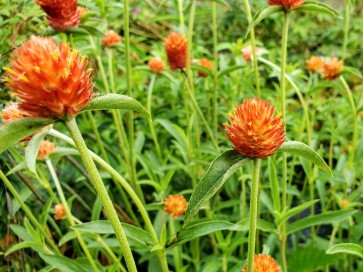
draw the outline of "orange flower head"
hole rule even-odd
[[[311,72],[314,73],[320,72],[322,69],[324,65],[324,63],[323,59],[319,56],[311,56],[306,62],[306,69]]]
[[[280,272],[280,268],[276,261],[270,256],[266,254],[259,254],[254,256],[253,269],[254,272]],[[247,266],[242,269],[242,272],[247,272]]]
[[[327,80],[333,80],[337,78],[340,74],[342,70],[343,66],[343,62],[338,60],[337,58],[331,58],[333,59],[329,59],[325,60],[324,64],[322,68],[322,77]]]
[[[341,202],[341,208],[345,209],[349,208],[350,204],[350,201],[347,199],[342,199]]]
[[[292,9],[297,8],[303,5],[304,1],[305,0],[268,0],[268,4],[271,5],[279,5],[287,9]]]
[[[242,49],[241,54],[242,52],[242,56],[246,62],[250,62],[252,57],[253,57],[253,47],[250,45]],[[259,52],[259,48],[256,47],[256,55]]]
[[[205,58],[203,58],[199,60],[198,65],[205,68],[209,70],[212,70],[213,69],[213,65],[212,62]],[[198,76],[203,77],[207,77],[208,75],[201,71],[198,71]]]
[[[77,6],[77,0],[35,0],[36,4],[38,4],[47,15],[47,18],[50,26],[54,29],[58,31],[64,31],[69,28],[78,26],[80,22],[80,15],[79,10]]]
[[[176,194],[174,195],[170,195],[165,199],[165,203],[164,210],[169,214],[176,218],[182,215],[183,215],[187,208],[187,202],[185,198],[181,195]]]
[[[154,57],[156,58],[151,59],[148,63],[149,68],[155,73],[159,73],[163,71],[165,69],[165,65],[162,59],[158,57]]]
[[[117,44],[121,42],[121,38],[119,34],[118,34],[113,30],[108,30],[106,33],[106,37],[101,40],[104,45],[108,47],[112,46],[113,45]]]
[[[20,109],[19,108],[19,104],[13,102],[3,109],[2,114],[2,118],[5,124],[9,124],[15,121],[24,117],[29,117],[29,115],[24,111]]]
[[[66,115],[75,116],[90,100],[93,94],[93,84],[90,77],[91,73],[91,69],[86,69],[88,62],[86,58],[80,56],[76,51],[72,51],[67,44],[56,45],[52,38],[44,38],[34,36],[11,54],[11,58],[10,67],[5,68],[7,75],[4,80],[9,87],[13,89],[13,94],[20,99],[19,108],[27,112],[33,117],[56,118],[61,119]]]
[[[66,212],[65,208],[63,204],[58,204],[56,205],[55,205],[53,213],[54,213],[54,219],[57,220],[62,220],[66,218]]]
[[[249,98],[244,100],[242,104],[235,109],[234,115],[231,113],[229,114],[230,124],[224,123],[228,139],[234,144],[233,148],[239,153],[250,158],[265,158],[273,155],[276,150],[280,147],[285,140],[284,124],[281,115],[274,116],[274,107],[269,102],[259,98]]]
[[[89,9],[85,7],[81,6],[78,6],[78,11],[80,15],[80,17],[81,19],[87,15],[89,11]]]
[[[187,50],[188,46],[186,38],[182,35],[174,32],[169,34],[167,38],[164,40],[164,44],[168,60],[169,65],[172,71],[173,70],[184,69],[186,66],[186,60]]]
[[[41,142],[38,152],[37,157],[37,159],[44,159],[52,152],[56,149],[56,148],[55,144],[49,141],[45,140]]]

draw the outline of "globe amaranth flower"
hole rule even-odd
[[[167,38],[164,40],[164,44],[168,60],[169,65],[172,71],[173,70],[184,69],[186,66],[186,62],[187,50],[188,46],[186,38],[182,35],[174,32],[169,34]]]
[[[323,65],[321,73],[322,73],[322,77],[327,80],[333,80],[337,78],[340,74],[342,70],[343,66],[343,62],[339,60],[336,58],[332,58],[324,61],[324,65]]]
[[[233,144],[233,148],[239,153],[250,158],[265,158],[274,154],[274,153],[282,144],[285,140],[284,124],[281,115],[275,116],[274,107],[269,102],[259,98],[249,98],[244,100],[242,104],[236,107],[234,114],[229,113],[230,123],[224,123],[228,138]]]
[[[164,204],[165,204],[164,208],[165,212],[166,212],[176,218],[182,215],[183,215],[187,208],[187,202],[185,198],[181,195],[176,194],[174,195],[169,195],[165,200]]]
[[[158,57],[156,57],[152,59],[148,62],[148,65],[151,71],[155,72],[153,73],[158,73],[162,72],[165,68],[165,65],[162,59]]]
[[[304,1],[305,0],[268,0],[268,4],[271,5],[279,5],[287,9],[292,9],[297,8],[303,5]]]
[[[119,44],[121,41],[121,36],[113,30],[108,30],[105,35],[107,36],[101,39],[102,43],[106,46],[109,47],[113,45]]]
[[[306,62],[306,69],[311,72],[314,73],[322,72],[321,71],[324,65],[324,60],[319,56],[311,56]]]
[[[54,219],[57,220],[61,220],[65,219],[67,215],[66,212],[65,208],[63,204],[59,204],[55,205],[53,212],[54,214]]]
[[[242,57],[243,57],[246,62],[250,62],[253,56],[253,47],[250,45],[246,47],[241,50]],[[259,51],[260,49],[256,47],[255,52],[256,50],[256,54],[260,52]]]
[[[82,108],[89,102],[93,94],[93,84],[90,77],[91,73],[91,69],[86,69],[88,62],[86,58],[80,56],[76,51],[72,51],[67,44],[63,44],[57,45],[52,38],[33,37],[27,41],[23,45],[15,50],[11,56],[10,67],[5,68],[7,74],[4,79],[6,83],[12,90],[12,94],[19,98],[19,108],[25,111],[32,117],[56,118],[60,119],[68,115],[71,117],[77,115]]]
[[[280,268],[276,261],[270,256],[266,254],[259,254],[254,256],[253,269],[254,272],[280,272]],[[244,267],[241,272],[248,272],[247,267]]]
[[[51,153],[56,149],[56,145],[49,141],[45,140],[43,141],[42,141],[39,147],[39,149],[37,155],[37,159],[44,159],[48,157],[50,153]]]
[[[2,110],[2,117],[3,121],[5,124],[9,124],[15,121],[24,117],[29,117],[29,114],[26,112],[20,109],[19,108],[19,104],[14,102],[13,102],[6,107]]]
[[[212,70],[213,66],[212,62],[205,58],[203,58],[199,60],[198,65],[205,68],[209,70]],[[201,71],[198,71],[198,76],[202,77],[206,77],[209,75]]]
[[[80,15],[79,10],[77,6],[77,0],[35,0],[36,4],[38,4],[47,15],[48,22],[51,27],[58,31],[64,31],[69,28],[78,26],[80,22]]]

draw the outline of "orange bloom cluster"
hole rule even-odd
[[[55,205],[53,213],[54,213],[54,219],[57,220],[62,220],[66,218],[66,212],[65,208],[63,204],[58,204],[56,205]]]
[[[212,62],[205,58],[203,58],[199,60],[198,65],[203,67],[209,70],[212,70],[213,66]],[[198,71],[198,76],[203,77],[207,77],[208,75],[201,71]]]
[[[14,237],[11,235],[8,234],[4,236],[0,241],[0,249],[4,251],[6,251],[9,247],[10,249],[11,243],[12,245],[15,241]]]
[[[37,159],[44,159],[52,152],[56,149],[56,148],[55,144],[49,141],[45,140],[41,142],[37,155]]]
[[[259,98],[249,98],[244,100],[242,104],[236,107],[234,115],[230,112],[230,124],[224,123],[228,139],[234,144],[233,148],[239,153],[250,158],[265,158],[274,154],[274,153],[282,144],[285,140],[284,124],[281,115],[274,116],[275,113],[274,108],[269,102]]]
[[[323,59],[319,56],[311,56],[306,62],[306,69],[311,72],[316,73],[321,71],[324,65],[324,63]]]
[[[165,65],[162,59],[158,57],[154,57],[156,58],[151,59],[148,63],[149,68],[155,73],[159,73],[163,71],[165,69]]]
[[[248,46],[242,49],[241,54],[242,52],[242,56],[246,62],[250,62],[252,57],[253,57],[253,49],[251,45]],[[256,55],[259,51],[259,48],[256,47]]]
[[[5,124],[8,124],[13,122],[24,117],[28,117],[29,116],[26,112],[19,109],[19,104],[17,103],[11,102],[7,107],[3,109],[2,114],[2,118]]]
[[[104,45],[108,47],[112,46],[113,45],[117,44],[121,42],[121,38],[119,34],[118,34],[113,30],[108,30],[105,35],[107,36],[101,40]]]
[[[177,194],[173,195],[168,196],[165,200],[165,203],[164,210],[169,214],[176,218],[182,215],[183,215],[187,208],[187,203],[186,199],[182,196]]]
[[[13,89],[13,94],[20,99],[19,108],[26,111],[31,117],[62,118],[66,115],[75,116],[90,100],[93,94],[93,84],[90,77],[91,73],[91,69],[85,70],[88,62],[84,57],[80,57],[76,51],[72,51],[67,44],[56,45],[52,38],[33,37],[27,41],[23,45],[15,50],[11,56],[10,67],[5,68],[7,75],[4,80],[9,87]]]
[[[69,28],[78,26],[80,22],[80,14],[79,10],[77,6],[77,0],[35,0],[36,4],[38,4],[47,15],[48,22],[51,27],[58,31],[64,31]]]
[[[327,80],[333,80],[337,78],[340,74],[342,70],[343,66],[343,62],[338,60],[337,58],[331,58],[333,59],[329,59],[325,60],[322,70],[322,77]]]
[[[254,272],[280,272],[280,268],[276,261],[270,256],[266,254],[259,254],[254,256],[253,269]],[[241,272],[248,272],[247,267],[244,267]]]
[[[269,0],[268,3],[270,5],[279,5],[283,7],[288,9],[292,9],[297,8],[303,5],[304,1],[305,0]]]
[[[186,38],[182,35],[174,32],[169,34],[167,38],[164,40],[164,44],[168,60],[169,65],[172,70],[183,69],[186,67],[186,62],[187,48],[188,46]]]

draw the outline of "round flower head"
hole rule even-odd
[[[242,49],[241,54],[242,52],[242,56],[246,62],[250,62],[252,57],[253,57],[253,49],[251,45],[248,46]],[[256,47],[256,53],[260,52],[259,51],[259,48]]]
[[[209,70],[212,70],[213,66],[212,62],[205,58],[203,58],[199,60],[198,65],[203,67]],[[201,71],[198,71],[198,76],[203,77],[207,77],[208,75]]]
[[[280,268],[276,261],[270,256],[266,254],[259,254],[254,256],[253,269],[254,272],[280,272]],[[242,272],[248,272],[247,267],[242,268]]]
[[[54,213],[54,219],[57,220],[62,220],[66,218],[66,211],[64,206],[62,205],[64,204],[59,204],[55,205],[53,213]]]
[[[338,60],[337,58],[331,58],[333,59],[329,59],[325,60],[324,64],[322,68],[322,77],[327,80],[333,80],[337,78],[340,74],[342,70],[343,66],[343,62]]]
[[[275,151],[281,146],[285,139],[284,124],[280,115],[274,116],[274,107],[269,102],[259,98],[248,98],[243,101],[243,103],[236,108],[234,114],[230,113],[230,124],[224,123],[228,139],[234,144],[233,148],[239,153],[250,158],[265,158],[274,154]]]
[[[169,34],[167,38],[164,40],[164,44],[168,60],[169,65],[172,70],[183,69],[186,67],[186,62],[187,48],[188,46],[186,38],[182,35],[174,32]]]
[[[55,144],[49,141],[45,140],[41,142],[38,152],[37,157],[37,159],[44,159],[48,157],[50,153],[54,151],[56,148]]]
[[[13,90],[13,94],[20,99],[19,108],[27,112],[33,117],[56,118],[61,119],[66,115],[75,116],[90,100],[93,94],[93,84],[90,77],[91,73],[90,69],[85,70],[88,62],[84,57],[80,57],[76,51],[72,51],[67,44],[56,45],[52,38],[33,37],[27,41],[23,45],[15,50],[11,56],[10,67],[5,68],[7,75],[4,79],[7,85]]]
[[[177,194],[173,195],[169,195],[165,200],[165,203],[164,210],[169,214],[176,218],[182,215],[183,215],[187,208],[187,203],[186,199],[182,196]]]
[[[58,31],[64,31],[71,27],[76,27],[80,22],[80,15],[79,10],[77,6],[77,0],[36,0],[35,2],[40,6],[47,15],[48,22],[51,27]]]
[[[19,104],[17,103],[12,102],[6,107],[2,110],[2,118],[5,124],[9,124],[15,121],[24,117],[29,117],[29,115],[24,111],[20,109],[19,108]]]
[[[305,0],[268,0],[268,4],[271,5],[279,5],[287,9],[292,9],[297,8],[303,5],[304,1]]]
[[[151,59],[148,63],[149,68],[155,73],[159,73],[163,71],[165,68],[165,67],[164,63],[162,59],[158,57],[154,57],[156,58]]]
[[[324,62],[322,58],[318,56],[311,56],[306,62],[306,69],[311,72],[314,73],[320,72],[322,69],[324,65]]]
[[[119,34],[118,34],[113,30],[108,30],[105,35],[107,36],[101,40],[104,45],[108,47],[112,46],[113,45],[117,44],[121,42],[121,38]]]

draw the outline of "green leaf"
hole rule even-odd
[[[57,121],[54,120],[42,118],[22,118],[7,125],[0,127],[0,153],[1,153],[11,146],[17,143],[23,139],[44,127]]]
[[[357,256],[363,259],[363,247],[360,245],[352,243],[341,243],[343,244],[338,244],[331,247],[326,251],[326,254],[349,254]]]
[[[86,232],[102,234],[114,234],[114,230],[111,224],[108,220],[100,220],[98,221],[94,221],[81,224],[77,225],[73,227],[72,228],[82,232]],[[122,222],[122,226],[124,229],[125,233],[127,237],[130,237],[146,246],[153,245],[154,243],[152,238],[149,233],[142,229],[129,224],[123,223]]]
[[[51,265],[61,271],[74,272],[85,272],[89,271],[86,267],[78,263],[72,259],[62,256],[57,255],[39,254],[40,257],[47,263]]]
[[[41,143],[48,132],[48,130],[44,130],[37,134],[32,137],[27,146],[25,152],[25,161],[29,170],[33,173],[36,174],[36,161],[39,148]]]
[[[14,245],[6,251],[5,256],[6,256],[18,250],[25,248],[30,248],[38,252],[46,252],[42,245],[40,243],[32,241],[25,241],[18,243]]]
[[[260,22],[271,15],[278,12],[284,11],[284,9],[282,6],[276,5],[271,5],[273,6],[268,6],[264,8],[259,10],[254,16],[246,31],[245,35],[245,39],[253,27],[257,25]]]
[[[70,231],[68,232],[59,240],[58,245],[60,247],[67,242],[76,238],[77,237],[74,231]]]
[[[295,11],[301,10],[304,11],[312,11],[320,13],[326,13],[342,19],[342,18],[338,12],[329,6],[320,2],[314,1],[310,1],[306,0],[302,6],[294,10]]]
[[[320,156],[318,153],[317,153],[307,145],[301,142],[295,141],[286,141],[288,142],[284,142],[278,150],[280,152],[285,152],[301,156],[309,160],[314,163],[323,170],[332,176],[332,172],[328,165],[326,163]]]
[[[344,66],[341,72],[341,74],[348,74],[356,76],[360,78],[361,79],[363,79],[363,76],[360,70],[354,67],[346,66]]]
[[[223,70],[218,73],[218,77],[221,77],[225,75],[229,74],[237,70],[244,69],[245,67],[246,66],[238,65],[234,65],[236,66],[232,66],[227,68]]]
[[[79,156],[79,151],[73,148],[59,147],[53,151],[49,156],[50,159],[54,158],[66,156],[72,155],[73,156]]]
[[[147,113],[146,109],[136,100],[128,96],[112,93],[114,94],[108,94],[97,96],[91,100],[91,101],[88,105],[83,108],[81,112],[92,110],[100,110],[115,109],[130,110],[145,113],[143,112]]]
[[[298,206],[291,209],[290,209],[279,218],[279,224],[280,224],[287,220],[295,215],[296,215],[300,213],[304,210],[308,208],[318,202],[320,200],[312,200]]]
[[[306,217],[308,218],[301,219],[287,226],[287,234],[290,234],[309,227],[317,225],[326,224],[330,224],[334,222],[338,222],[342,221],[346,219],[351,215],[355,213],[356,211],[352,209],[347,209],[345,210],[341,210],[329,212],[325,212],[322,214]]]
[[[220,155],[213,161],[208,169],[200,181],[197,185],[190,199],[189,203],[188,208],[185,215],[185,225],[190,221],[193,216],[197,213],[201,206],[211,198],[222,186],[231,175],[239,168],[251,160],[251,158],[247,158],[233,150],[228,150]]]

